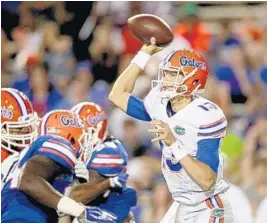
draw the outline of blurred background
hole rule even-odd
[[[260,203],[267,194],[267,30],[267,3],[239,3],[235,2],[211,3],[147,2],[16,2],[1,2],[1,77],[2,87],[13,87],[27,94],[31,100],[35,109],[40,116],[53,109],[60,108],[70,108],[81,101],[92,101],[101,105],[109,115],[109,123],[110,133],[121,140],[129,153],[129,163],[130,183],[138,190],[139,204],[134,210],[137,223],[157,223],[171,204],[172,200],[160,171],[160,159],[161,153],[158,146],[150,143],[151,136],[147,132],[148,123],[134,121],[112,105],[107,98],[113,83],[143,44],[132,36],[126,22],[129,17],[141,13],[152,13],[165,19],[173,29],[175,40],[161,53],[154,56],[137,82],[134,93],[143,98],[150,89],[151,81],[157,75],[157,64],[171,48],[192,48],[203,54],[207,59],[211,68],[211,75],[209,79],[206,92],[204,96],[216,103],[223,109],[228,119],[229,126],[227,135],[222,146],[226,161],[225,170],[226,179],[233,184],[240,194],[234,193],[238,200],[240,196],[246,201],[251,213],[255,218]]]

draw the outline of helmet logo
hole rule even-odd
[[[78,121],[75,117],[71,118],[70,117],[66,115],[62,115],[60,118],[60,120],[62,124],[62,125],[66,126],[70,126],[81,127]]]
[[[87,119],[91,126],[93,126],[97,124],[99,122],[104,120],[105,119],[105,115],[104,112],[101,112],[101,113],[95,116],[88,116],[88,117]]]
[[[13,117],[13,109],[11,108],[7,109],[5,108],[1,108],[1,115],[3,118],[12,119]]]
[[[181,56],[183,57],[180,57],[180,64],[183,66],[188,66],[192,67],[199,68],[206,71],[207,67],[206,69],[206,64],[203,62],[195,60],[195,58],[189,59],[185,56]]]

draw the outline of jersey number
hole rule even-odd
[[[176,161],[169,159],[171,158],[164,157],[164,154],[163,156],[163,164],[164,166],[167,165],[168,169],[173,172],[179,172],[182,168],[181,164],[178,162],[174,162]],[[159,142],[161,150],[163,150],[163,144],[161,141]]]
[[[178,162],[179,163],[174,163],[172,160],[168,159],[166,159],[166,165],[168,166],[169,170],[171,170],[173,172],[179,172],[182,168],[181,164]]]
[[[215,110],[217,109],[216,105],[213,104],[209,102],[207,102],[202,105],[198,105],[198,107],[199,107],[206,111]]]

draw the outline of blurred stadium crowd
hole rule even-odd
[[[148,124],[131,119],[108,101],[107,96],[114,81],[140,48],[142,44],[131,35],[126,23],[130,16],[141,13],[151,13],[161,16],[173,27],[175,39],[165,50],[154,57],[138,80],[134,91],[139,97],[144,97],[150,89],[151,79],[156,77],[157,63],[163,58],[164,54],[174,47],[179,48],[192,48],[205,55],[209,62],[212,71],[208,84],[205,96],[220,106],[227,115],[229,126],[227,135],[222,146],[226,161],[225,176],[232,183],[243,189],[241,196],[248,200],[254,217],[261,202],[267,194],[267,34],[266,3],[227,3],[199,4],[171,2],[161,2],[2,2],[1,59],[1,77],[2,87],[14,87],[28,95],[40,116],[55,108],[70,108],[81,101],[92,101],[100,104],[109,115],[109,125],[110,133],[119,138],[127,149],[130,159],[128,169],[131,184],[136,188],[139,194],[139,203],[134,211],[137,223],[153,223],[159,221],[172,202],[171,198],[160,170],[160,151],[158,146],[150,143],[151,136],[147,132]]]

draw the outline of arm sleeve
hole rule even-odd
[[[127,109],[126,113],[130,116],[136,119],[144,121],[150,121],[152,120],[147,111],[144,104],[143,100],[140,99],[136,97],[131,95],[128,101]]]
[[[48,157],[54,161],[55,162],[67,169],[67,170],[72,171],[73,168],[77,161],[77,158],[75,154],[68,146],[63,144],[64,143],[58,143],[46,141],[40,146],[36,152],[36,154],[44,155],[44,156]]]
[[[199,141],[198,144],[198,150],[196,155],[196,159],[204,163],[210,167],[216,174],[218,169],[219,163],[219,156],[220,138],[215,138],[213,139],[204,139]]]

